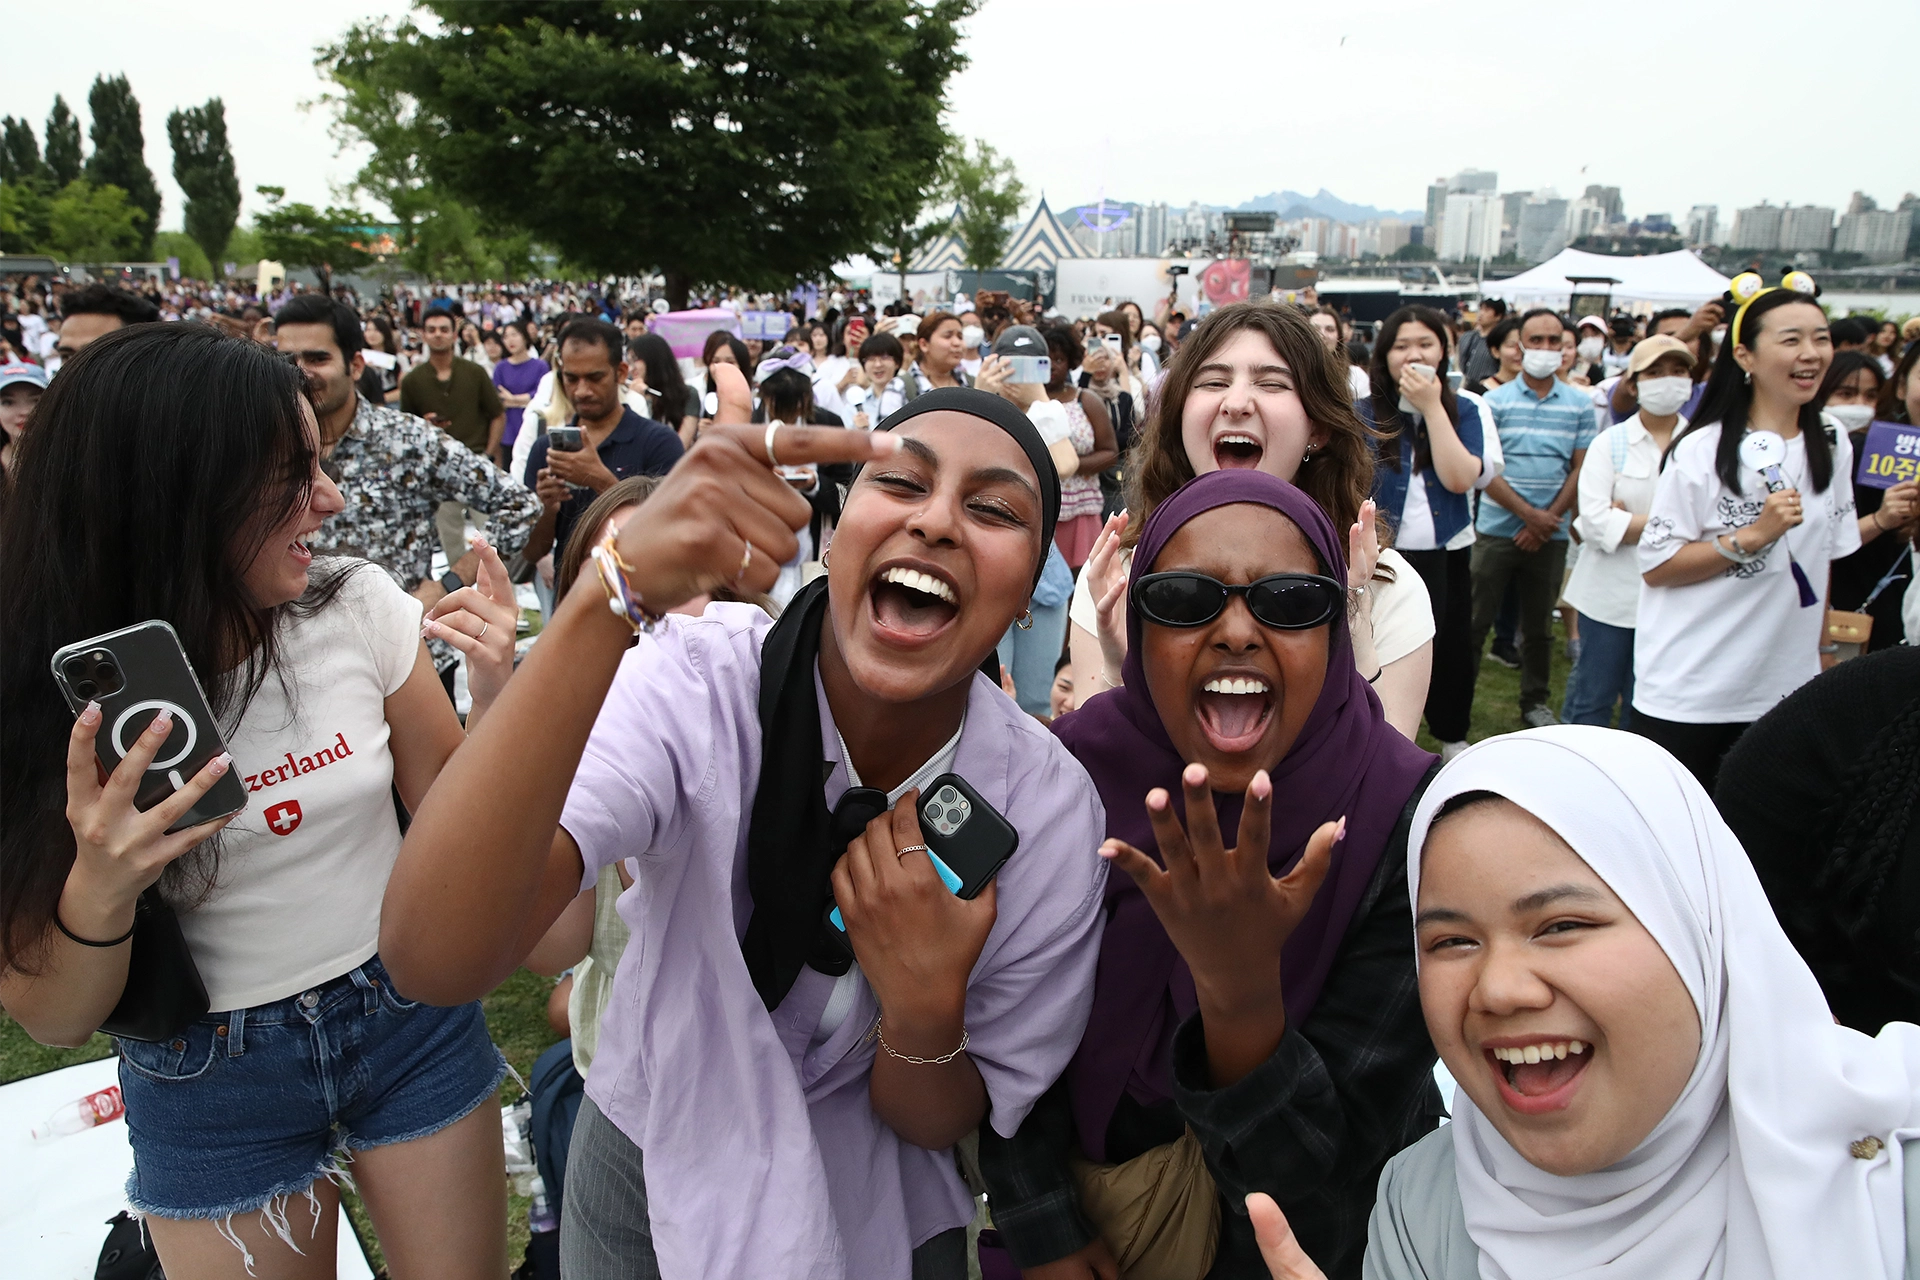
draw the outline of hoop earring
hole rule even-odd
[[[1303,464],[1311,461],[1314,455],[1315,446],[1309,443],[1302,459]]]
[[[820,563],[823,569],[829,568],[830,544],[827,549],[823,550],[820,557]]]
[[[1034,617],[1031,609],[1029,607],[1018,620],[1017,618],[1015,625],[1021,630],[1026,631],[1030,631],[1034,624]]]

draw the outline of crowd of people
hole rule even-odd
[[[0,333],[0,1004],[45,1044],[114,1031],[135,1167],[126,1192],[170,1276],[329,1276],[341,1183],[358,1189],[393,1276],[499,1277],[508,1269],[498,1053],[478,1002],[522,965],[553,977],[556,1044],[533,1072],[541,1205],[523,1274],[547,1277],[1172,1277],[1799,1276],[1836,1265],[1891,1280],[1920,1265],[1919,1028],[1920,593],[1910,593],[1920,494],[1913,472],[1856,467],[1920,439],[1920,334],[1829,315],[1801,272],[1648,317],[1401,307],[1364,334],[1338,309],[1263,299],[1187,315],[1128,302],[1080,320],[995,292],[920,315],[835,293],[798,305],[780,342],[719,329],[681,355],[637,291],[563,286],[258,296],[201,288],[16,290]],[[115,644],[154,620],[169,627],[209,717],[145,690]],[[1483,662],[1518,667],[1521,730],[1468,745]],[[121,662],[124,690],[65,673],[72,652]],[[1557,710],[1550,675],[1563,641],[1572,667]]]

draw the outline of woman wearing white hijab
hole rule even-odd
[[[1453,1121],[1394,1158],[1382,1176],[1363,1274],[1371,1280],[1777,1280],[1817,1276],[1891,1280],[1920,1275],[1920,1179],[1908,1141],[1920,1135],[1920,1027],[1890,1022],[1875,1039],[1834,1023],[1818,985],[1781,930],[1744,852],[1694,778],[1663,749],[1631,734],[1567,724],[1493,739],[1467,751],[1437,774],[1416,812],[1409,846],[1423,1012],[1440,1055],[1460,1085]],[[1249,1201],[1269,1264],[1282,1280],[1318,1277],[1275,1208],[1256,1195]]]

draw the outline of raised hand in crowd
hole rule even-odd
[[[1096,539],[1083,572],[1089,574],[1098,616],[1098,634],[1103,660],[1103,680],[1110,685],[1118,685],[1127,649],[1125,600],[1128,580],[1127,566],[1121,552],[1120,541],[1127,528],[1128,514],[1122,511],[1109,518]]]
[[[1099,852],[1135,880],[1191,971],[1205,1028],[1209,1063],[1216,1087],[1234,1083],[1270,1056],[1286,1028],[1280,951],[1313,902],[1345,827],[1345,818],[1317,827],[1298,863],[1284,877],[1274,878],[1268,864],[1273,784],[1264,768],[1255,774],[1248,789],[1234,849],[1225,846],[1205,765],[1189,764],[1181,776],[1187,820],[1184,829],[1165,788],[1153,788],[1145,799],[1161,862],[1119,839],[1109,838]]]
[[[427,613],[421,629],[423,638],[443,639],[467,658],[471,707],[465,724],[470,733],[512,675],[519,608],[510,576],[497,551],[483,539],[475,539],[474,549],[478,556],[478,575],[475,583],[442,597]]]

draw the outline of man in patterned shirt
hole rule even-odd
[[[423,419],[359,397],[355,384],[364,367],[361,319],[344,303],[313,293],[289,300],[275,315],[275,347],[307,376],[318,420],[323,466],[345,496],[346,508],[329,519],[311,542],[316,554],[356,555],[381,565],[427,606],[477,577],[478,555],[470,550],[437,579],[430,574],[433,553],[441,544],[435,528],[435,509],[449,500],[491,514],[486,535],[504,560],[514,560],[543,510],[537,497],[486,459]],[[458,653],[437,639],[428,645],[444,682],[450,683]]]

